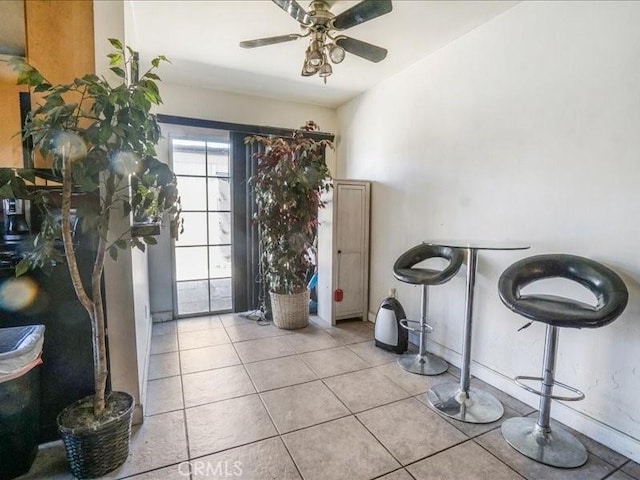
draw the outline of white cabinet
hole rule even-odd
[[[367,320],[368,310],[369,237],[370,197],[370,182],[354,180],[333,180],[333,190],[327,196],[325,209],[320,210],[318,240],[318,314],[322,319],[335,325],[337,320],[356,318]]]

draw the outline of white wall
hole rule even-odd
[[[498,299],[496,283],[501,272],[516,259],[537,253],[564,252],[587,256],[611,266],[623,277],[630,290],[630,303],[625,313],[613,324],[597,330],[561,330],[557,379],[586,391],[587,399],[567,406],[554,404],[552,415],[636,460],[640,460],[640,435],[638,353],[640,342],[640,261],[638,256],[640,195],[640,2],[524,2],[338,109],[340,177],[373,179],[370,310],[375,310],[390,286],[398,287],[400,299],[411,316],[418,317],[419,290],[394,281],[390,270],[397,255],[425,238],[521,239],[533,245],[531,251],[480,253],[475,309],[474,374],[537,406],[536,400],[506,380],[517,374],[539,374],[545,329],[539,324],[516,334],[524,319],[509,312]],[[431,322],[436,328],[430,348],[459,365],[464,299],[464,270],[450,284],[432,289]]]
[[[335,109],[292,102],[285,102],[266,98],[172,84],[162,82],[160,88],[163,104],[157,109],[157,113],[191,118],[233,123],[294,129],[304,125],[307,120],[314,120],[324,132],[336,132],[337,119]],[[159,239],[158,245],[149,250],[151,308],[154,320],[170,320],[173,301],[171,275],[171,243],[168,232],[164,232]],[[165,138],[157,148],[160,160],[168,162],[168,146]],[[201,132],[207,133],[203,130],[171,126],[172,134]],[[334,152],[328,152],[327,161],[332,172],[336,171],[336,157]]]
[[[137,251],[121,251],[117,263],[107,256],[104,273],[106,314],[107,320],[111,384],[113,389],[130,393],[136,400],[133,423],[142,423],[145,395],[151,331],[151,317],[149,313],[148,275],[146,266],[147,254]],[[116,38],[126,41],[126,4],[120,1],[94,1],[94,36],[96,63],[96,74],[111,77],[106,56],[112,50],[107,38]],[[111,221],[112,240],[119,237],[119,234],[129,228],[129,218],[123,218],[121,212],[114,212]]]
[[[294,129],[302,126],[309,120],[314,120],[323,132],[333,133],[337,131],[336,109],[308,104],[288,102],[261,97],[165,83],[162,82],[160,88],[163,104],[157,109],[157,113],[180,116],[184,117],[242,124]],[[327,161],[332,173],[336,168],[336,158],[334,152],[328,152]]]

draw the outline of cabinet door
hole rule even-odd
[[[338,268],[338,288],[342,289],[343,293],[343,300],[336,303],[335,314],[338,319],[361,315],[364,308],[364,294],[363,296],[364,282],[363,254],[358,252],[351,253],[342,253],[337,256]]]
[[[95,72],[94,31],[93,1],[47,0],[49,1],[29,1],[25,3],[27,49],[27,60],[42,73],[53,84],[72,82],[74,78]],[[37,154],[33,160],[36,168],[50,168],[50,162]],[[33,93],[31,99],[32,107],[43,101],[40,94]],[[99,62],[104,63],[106,58],[99,58]],[[102,43],[107,39],[101,39]]]
[[[23,166],[22,145],[20,133],[21,123],[19,92],[27,89],[17,85],[17,76],[5,63],[0,61],[0,167],[11,167],[20,168]]]
[[[337,318],[343,318],[362,315],[365,309],[364,301],[365,263],[366,202],[366,187],[362,185],[342,185],[338,184],[335,193],[335,208],[336,248],[335,257],[336,287],[343,290],[343,300],[335,303],[335,314]]]

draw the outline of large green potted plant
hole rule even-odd
[[[261,252],[262,277],[269,290],[273,320],[277,327],[286,329],[301,328],[308,325],[309,307],[309,292],[306,285],[306,279],[311,263],[309,251],[313,246],[318,224],[318,210],[323,207],[322,194],[330,189],[331,176],[325,161],[326,147],[334,148],[332,142],[326,139],[316,140],[309,133],[319,129],[315,122],[309,122],[300,129],[293,132],[291,138],[252,136],[245,139],[246,144],[257,144],[261,146],[255,156],[257,160],[256,174],[249,181],[257,206],[257,212],[254,219],[257,223]]]
[[[87,312],[92,325],[95,394],[71,405],[58,415],[58,423],[73,473],[80,478],[98,477],[120,466],[127,458],[134,399],[126,392],[107,392],[108,369],[105,342],[105,316],[101,284],[107,254],[116,261],[119,250],[135,247],[145,250],[145,244],[156,244],[155,237],[143,233],[138,237],[128,229],[121,229],[122,220],[139,213],[169,221],[175,237],[181,228],[179,200],[175,176],[168,167],[156,158],[155,147],[161,135],[156,116],[150,113],[151,107],[161,103],[155,70],[165,58],[161,56],[154,58],[148,71],[140,73],[137,53],[114,39],[109,39],[114,49],[109,56],[110,69],[119,80],[112,85],[106,78],[88,74],[68,84],[53,85],[37,70],[22,59],[16,58],[9,61],[18,74],[18,83],[27,85],[41,100],[29,115],[22,131],[23,137],[33,142],[33,154],[51,163],[50,177],[58,180],[59,187],[38,187],[33,170],[0,169],[0,197],[29,198],[32,210],[39,209],[44,218],[33,248],[16,267],[16,274],[21,275],[31,268],[49,268],[53,262],[65,261],[77,298]],[[76,258],[72,223],[76,218],[84,232],[95,232],[96,244],[94,263],[89,282],[84,283]]]

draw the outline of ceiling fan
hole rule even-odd
[[[382,61],[387,55],[386,49],[352,38],[340,34],[339,32],[371,20],[392,11],[392,0],[364,0],[336,16],[330,10],[336,0],[311,0],[308,12],[295,0],[271,0],[299,23],[302,29],[302,34],[290,34],[245,41],[240,42],[240,47],[249,49],[269,45],[287,42],[310,36],[310,43],[306,50],[301,76],[312,76],[317,74],[325,80],[333,73],[331,63],[337,64],[343,61],[345,57],[345,51],[375,63]]]

